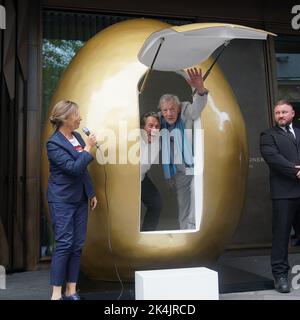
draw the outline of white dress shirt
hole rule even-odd
[[[296,136],[291,122],[289,125],[289,129],[291,133],[292,131],[292,135],[293,133],[295,140],[296,138]],[[281,125],[280,128],[286,132],[287,132],[286,127],[287,126],[282,127]]]

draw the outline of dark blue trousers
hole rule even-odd
[[[76,283],[77,281],[80,267],[80,260],[82,248],[86,237],[88,210],[88,201],[83,201],[79,203],[49,203],[49,207],[53,226],[56,246],[52,259],[50,277],[50,284],[54,286],[61,286],[66,282]]]
[[[151,180],[146,174],[141,184],[142,188],[141,193],[141,197],[142,201],[146,207],[146,211],[141,231],[155,231],[159,222],[160,214],[162,207],[162,200],[159,191]]]

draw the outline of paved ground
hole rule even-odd
[[[226,265],[250,272],[259,275],[268,279],[272,279],[272,275],[270,267],[270,256],[252,256],[250,257],[228,258],[221,258],[219,261]],[[245,292],[222,294],[220,296],[220,300],[300,300],[300,289],[295,289],[291,288],[291,292],[287,294],[281,294],[274,290],[265,290],[259,291]],[[292,270],[293,266],[299,265],[299,272],[300,270],[300,254],[289,254],[289,262]],[[290,279],[292,282],[292,279],[295,274],[290,274]],[[298,282],[300,283],[300,278]]]
[[[43,265],[39,271],[10,274],[6,276],[6,290],[0,290],[0,300],[48,300],[51,293],[51,289],[48,284],[49,278],[49,265]],[[269,263],[269,256],[253,256],[249,257],[223,257],[218,261],[224,265],[236,268],[260,275],[268,279],[272,279]],[[280,294],[273,290],[269,290],[220,294],[220,300],[300,300],[300,289],[292,289],[291,293],[287,294]],[[117,299],[120,291],[120,284],[106,282],[102,285],[102,298],[98,295],[98,299]],[[300,254],[290,254],[289,259],[291,267],[298,265],[300,266]],[[134,291],[133,293],[134,284],[132,283],[127,285],[127,289],[131,287],[131,291],[127,296],[129,299],[134,297]],[[97,290],[97,288],[89,286],[91,292]],[[112,287],[114,294],[109,295]],[[90,297],[96,297],[91,295],[87,295],[87,300]],[[89,291],[86,285],[85,292]],[[298,282],[300,283],[300,278]]]

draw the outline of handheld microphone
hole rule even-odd
[[[88,137],[90,134],[90,132],[88,128],[87,127],[83,127],[82,130]],[[96,145],[95,145],[98,150],[100,147],[100,146],[97,142]]]

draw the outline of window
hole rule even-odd
[[[278,99],[284,99],[289,101],[293,104],[296,114],[294,118],[294,124],[300,127],[300,37],[290,36],[282,36],[277,39],[275,43],[276,55],[277,72],[278,88]]]

